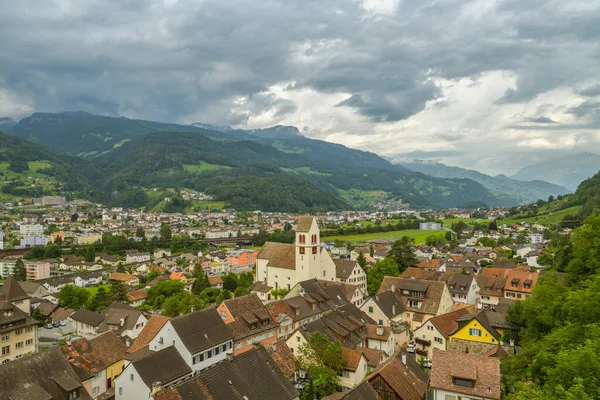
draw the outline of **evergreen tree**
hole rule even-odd
[[[172,233],[170,225],[166,223],[163,223],[160,228],[160,236],[165,240],[170,241],[172,237]]]
[[[367,265],[367,261],[362,251],[360,251],[356,261],[360,265],[363,270],[365,270]]]
[[[105,308],[109,305],[111,301],[110,294],[105,291],[107,290],[103,287],[100,287],[92,299],[91,298],[89,309],[92,311],[99,311]]]
[[[417,259],[413,251],[412,245],[413,245],[411,238],[405,236],[393,243],[388,255],[388,257],[392,258],[398,267],[400,272],[402,272],[408,268],[413,267],[417,265]]]
[[[13,278],[17,280],[18,281],[26,281],[27,274],[25,266],[23,261],[20,257],[16,262],[15,266],[13,270]]]
[[[211,286],[209,282],[208,277],[205,273],[200,273],[198,274],[197,274],[196,278],[192,286],[192,294],[196,295],[200,295],[201,292],[205,289]]]
[[[88,245],[86,249],[85,256],[85,260],[89,262],[93,262],[95,259],[96,255],[96,251],[94,246],[92,245]]]
[[[223,277],[223,288],[224,290],[228,290],[232,292],[237,288],[237,275],[233,273],[229,273]]]
[[[123,303],[127,303],[127,289],[125,285],[122,281],[112,280],[110,283],[110,300],[119,302]]]
[[[369,269],[367,276],[367,286],[368,294],[372,296],[378,293],[380,287],[383,280],[385,276],[398,276],[399,272],[398,265],[394,261],[394,260],[388,257],[383,260],[377,261],[373,267]]]

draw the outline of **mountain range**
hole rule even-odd
[[[580,183],[596,174],[600,169],[600,155],[589,153],[583,153],[554,158],[547,161],[527,166],[520,169],[512,178],[519,180],[544,180],[558,185],[562,185],[572,191],[576,190]]]
[[[521,203],[530,202],[534,202],[540,199],[546,199],[550,196],[554,196],[566,194],[572,191],[562,186],[553,184],[542,180],[523,181],[510,178],[504,175],[491,176],[472,170],[451,166],[436,162],[414,160],[413,162],[401,164],[406,168],[432,176],[442,178],[464,178],[473,180],[479,183],[485,187],[498,197],[512,198]]]
[[[490,189],[470,176],[433,176],[396,165],[375,154],[305,137],[295,127],[279,126],[263,129],[247,130],[202,123],[183,125],[94,115],[84,112],[36,113],[17,122],[9,121],[4,128],[7,133],[48,148],[52,152],[48,157],[58,159],[73,170],[73,180],[81,183],[80,193],[92,192],[95,199],[105,203],[139,207],[151,203],[148,192],[170,188],[187,188],[205,191],[218,199],[241,209],[261,209],[265,211],[290,211],[327,210],[362,207],[375,200],[401,200],[416,207],[500,206],[517,204],[539,196],[543,198],[562,193],[564,188],[539,182],[523,196],[515,189],[509,192],[498,187]]]

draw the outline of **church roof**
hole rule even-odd
[[[256,259],[268,260],[267,266],[288,269],[296,269],[295,246],[292,244],[266,242],[258,254]]]
[[[19,284],[12,276],[8,276],[3,285],[0,291],[0,295],[5,301],[12,302],[20,300],[30,299],[31,298],[23,289]]]
[[[308,232],[311,228],[314,217],[310,216],[303,216],[299,218],[297,227],[296,232]]]

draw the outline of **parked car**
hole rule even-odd
[[[60,326],[64,326],[63,327],[67,325],[66,321],[62,320],[64,321],[61,321],[59,322]]]
[[[60,327],[60,322],[58,321],[54,321],[52,324],[52,326],[56,328]]]
[[[415,343],[410,343],[407,345],[407,349],[406,349],[408,353],[415,353],[416,346]]]
[[[53,327],[53,325],[49,323],[43,326],[45,327],[43,328],[48,329],[52,329]]]

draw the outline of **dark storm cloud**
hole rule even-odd
[[[582,96],[591,97],[600,96],[600,85],[595,85],[579,91],[578,90],[578,94]]]
[[[298,111],[298,105],[268,92],[273,85],[286,84],[286,92],[309,88],[321,93],[345,93],[350,96],[336,105],[368,118],[373,123],[401,121],[418,113],[442,94],[432,79],[438,77],[452,79],[477,76],[488,71],[505,70],[516,74],[516,87],[508,90],[497,104],[520,103],[560,86],[586,87],[580,83],[599,79],[600,10],[596,7],[557,1],[502,1],[496,2],[452,0],[442,2],[409,0],[397,2],[395,9],[373,12],[360,1],[277,0],[266,2],[251,0],[162,1],[150,0],[38,1],[35,8],[25,2],[0,0],[0,55],[0,90],[7,90],[31,101],[33,109],[41,111],[84,110],[96,113],[172,121],[200,120],[241,126],[254,116],[268,114],[276,121]],[[598,86],[579,91],[582,96],[598,95]],[[550,121],[529,121],[550,125]],[[573,115],[586,110],[570,110]]]

